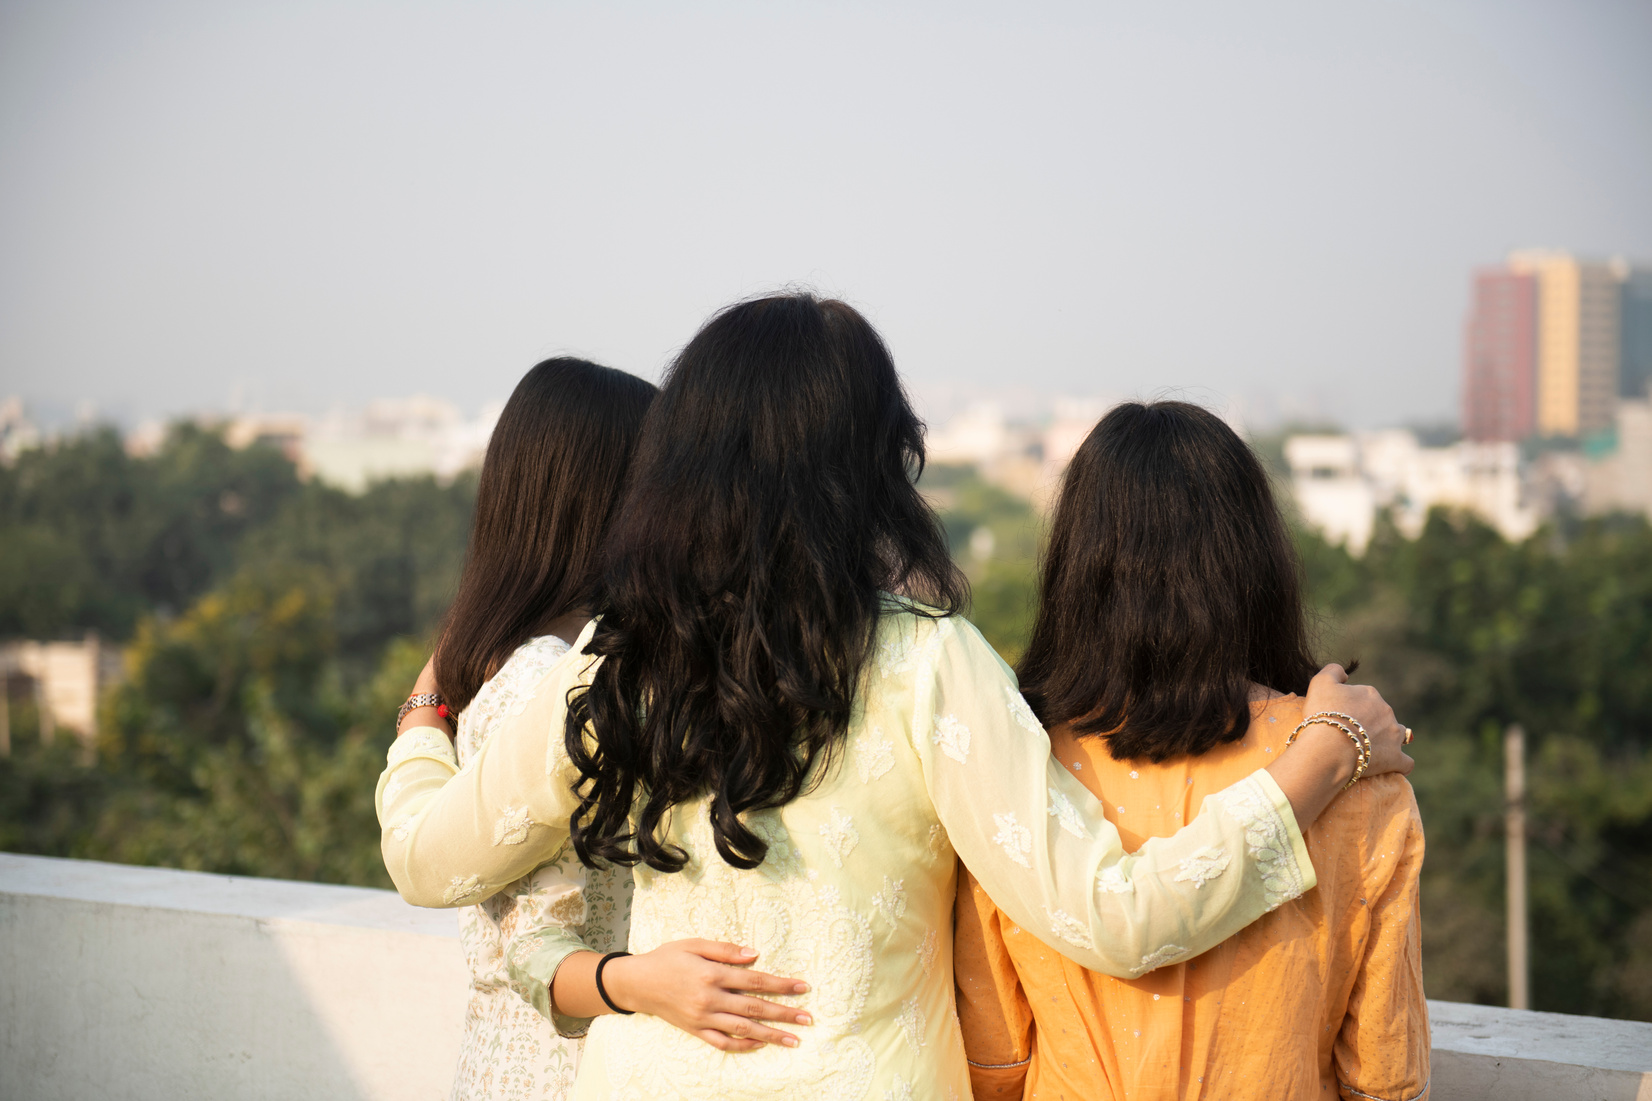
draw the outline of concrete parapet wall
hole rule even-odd
[[[181,1099],[436,1099],[446,1097],[458,1051],[467,977],[452,912],[410,908],[391,892],[0,854],[0,1098],[177,1101]],[[1652,1024],[1432,1002],[1434,1101],[1652,1101]]]
[[[186,1099],[446,1099],[458,1051],[468,978],[452,911],[415,910],[391,892],[0,854],[0,1098],[182,1101]]]

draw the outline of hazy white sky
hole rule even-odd
[[[322,409],[421,390],[470,408],[503,395],[539,357],[572,350],[652,378],[709,312],[734,298],[795,281],[846,297],[869,312],[917,387],[1022,385],[1053,393],[1150,393],[1176,386],[1213,401],[1302,403],[1358,425],[1453,417],[1469,270],[1519,245],[1550,245],[1652,261],[1652,1],[1017,4],[815,3],[226,3],[0,0],[0,388],[51,412],[87,402],[124,421],[198,408]]]

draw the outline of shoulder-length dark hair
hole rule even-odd
[[[1230,427],[1208,410],[1184,402],[1124,403],[1108,413],[1083,442],[1066,472],[1040,571],[1040,603],[1031,639],[1018,670],[1024,695],[1046,726],[1072,721],[1077,733],[1105,735],[1112,757],[1155,761],[1200,753],[1241,738],[1249,727],[1251,682],[1285,692],[1304,692],[1317,669],[1309,650],[1302,600],[1299,561],[1260,461]]]
[[[656,391],[652,384],[623,372],[578,359],[559,356],[536,365],[518,382],[493,431],[481,469],[473,525],[464,569],[438,645],[435,672],[445,698],[456,713],[466,707],[482,685],[518,647],[560,617],[592,605],[600,574],[600,544],[617,503],[645,413]]]
[[[565,745],[580,774],[571,833],[578,856],[677,872],[687,855],[659,837],[671,808],[708,793],[716,848],[728,864],[750,869],[762,863],[768,847],[739,817],[747,811],[784,805],[800,795],[842,742],[883,602],[882,591],[923,600],[944,615],[962,606],[968,588],[948,555],[943,529],[913,484],[923,464],[922,423],[914,416],[886,347],[869,323],[846,303],[787,293],[733,305],[708,322],[670,366],[646,422],[623,505],[608,535],[600,620],[588,651],[604,658],[588,690],[571,693]],[[630,821],[634,797],[642,802],[635,828]]]

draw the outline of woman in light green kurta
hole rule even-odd
[[[697,795],[673,800],[657,827],[626,840],[571,789],[601,793],[593,778],[681,716],[653,706],[630,730],[605,718],[582,726],[591,704],[659,634],[618,647],[637,596],[622,574],[635,555],[669,554],[674,522],[690,532],[714,585],[695,613],[713,621],[723,607],[764,615],[735,569],[716,570],[723,521],[682,479],[681,447],[734,447],[739,460],[721,468],[734,481],[822,446],[807,418],[895,403],[897,417],[913,420],[876,336],[849,307],[793,295],[734,307],[709,324],[668,373],[633,471],[635,505],[653,510],[644,535],[627,544],[625,510],[617,522],[605,615],[539,683],[526,707],[459,770],[440,731],[411,731],[396,743],[378,792],[387,867],[402,894],[417,905],[469,904],[523,875],[569,839],[596,856],[638,846],[630,948],[639,954],[687,937],[751,945],[766,971],[805,978],[813,989],[793,1000],[813,1017],[798,1046],[725,1053],[648,1015],[603,1015],[591,1029],[576,1098],[966,1098],[970,1088],[952,1002],[950,919],[958,856],[1023,927],[1085,967],[1125,977],[1201,952],[1315,883],[1300,834],[1355,765],[1347,743],[1307,734],[1284,760],[1214,796],[1183,831],[1128,855],[1091,796],[1058,766],[1010,671],[965,619],[871,591],[868,639],[845,683],[853,690],[800,792],[766,807],[730,796],[770,748],[805,754],[757,722],[718,731],[709,711],[673,744],[646,743],[671,771],[635,775],[629,823],[641,826],[654,796],[695,766],[712,769]],[[823,537],[901,557],[876,517],[795,515],[856,505],[842,492],[809,499],[809,484],[792,470],[766,506],[782,516],[751,515],[763,487],[740,494],[743,531],[817,525]],[[1309,707],[1352,712],[1364,720],[1379,750],[1369,772],[1404,767],[1391,714],[1372,693],[1319,677]],[[567,1010],[592,1006],[590,992],[558,975],[583,946],[549,935],[511,955],[523,981],[543,983]],[[901,472],[902,457],[876,454],[877,432],[858,446],[826,450],[833,461]],[[956,595],[947,578],[922,580],[912,562],[934,548],[922,547],[885,570],[884,581]],[[722,363],[762,400],[714,399]],[[780,621],[764,635],[774,668],[789,661]],[[785,540],[753,549],[737,534],[743,550],[788,564]],[[751,664],[726,655],[722,678],[752,681]],[[734,834],[709,792],[729,801],[746,833]],[[787,577],[763,582],[780,592],[804,574],[794,561]],[[773,442],[774,427],[799,424],[801,438]],[[755,689],[785,699],[773,671]],[[707,430],[707,409],[734,422]],[[573,698],[573,748],[564,732]],[[652,477],[669,491],[648,493]]]

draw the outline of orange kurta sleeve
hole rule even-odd
[[[1424,856],[1424,835],[1414,795],[1403,778],[1383,776],[1366,783],[1404,787],[1404,799],[1371,800],[1375,807],[1385,808],[1389,820],[1371,831],[1372,855],[1366,866],[1382,879],[1366,883],[1371,922],[1363,962],[1351,992],[1343,1025],[1334,1048],[1335,1070],[1344,1098],[1378,1098],[1384,1101],[1418,1101],[1428,1096],[1430,1077],[1430,1034],[1421,973],[1419,876]],[[1399,860],[1385,859],[1396,852]]]
[[[1033,1016],[1003,937],[1000,910],[960,862],[955,913],[954,957],[957,1006],[975,1101],[1020,1101],[1032,1050]]]

